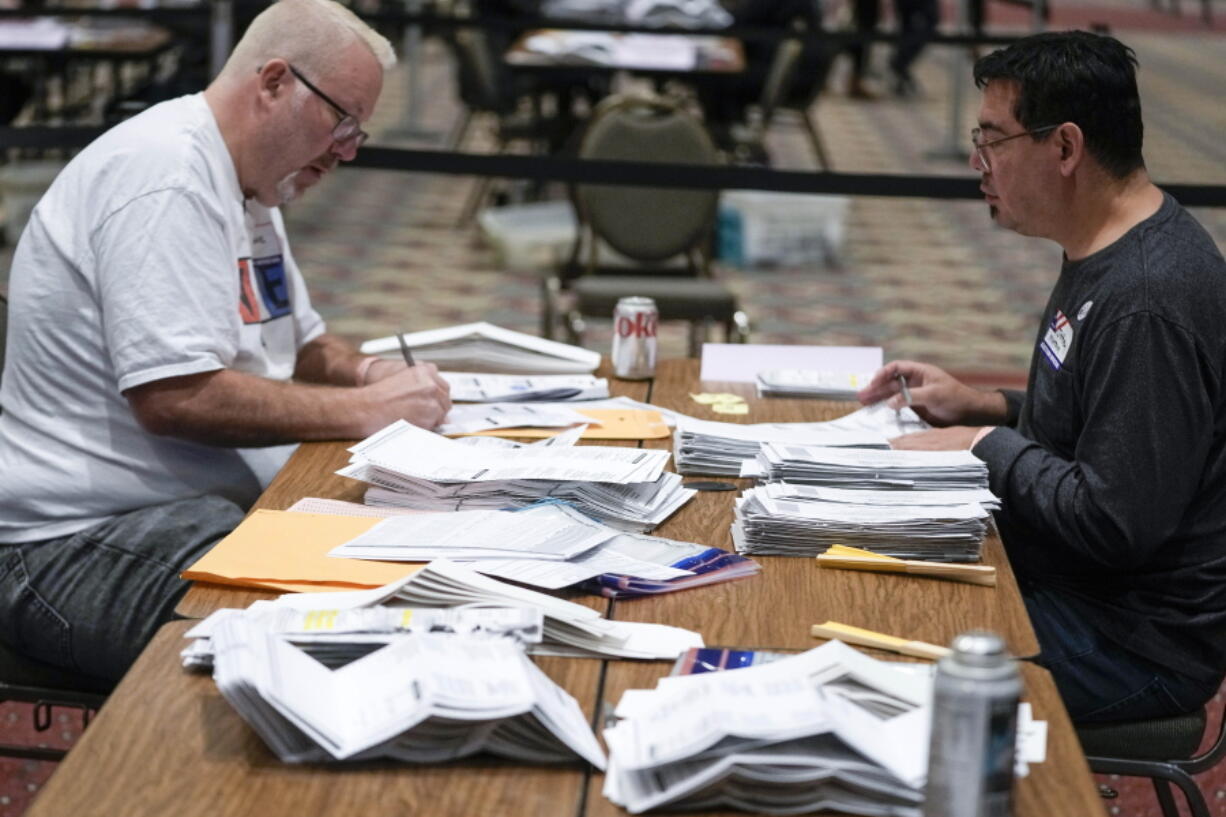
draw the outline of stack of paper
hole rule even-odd
[[[944,561],[978,561],[990,514],[980,501],[929,505],[831,501],[798,494],[805,486],[772,483],[746,491],[738,500],[732,532],[738,552],[753,554],[815,556],[835,544],[843,544],[903,559],[930,559]],[[883,492],[876,493],[895,495],[901,492]]]
[[[184,636],[194,641],[181,652],[184,667],[191,669],[211,670],[214,665],[215,650],[212,637],[222,622],[234,617],[249,617],[260,630],[281,635],[326,666],[337,668],[365,655],[407,633],[443,633],[508,637],[526,645],[541,643],[544,619],[539,609],[526,607],[413,608],[378,605],[345,609],[307,609],[271,600],[258,600],[246,609],[220,609],[195,624]]]
[[[510,374],[579,374],[593,372],[600,365],[600,354],[596,352],[480,322],[405,334],[403,338],[417,361],[434,362],[441,370],[487,372]],[[361,352],[401,360],[400,344],[395,336],[363,342]]]
[[[449,383],[451,400],[458,402],[476,402],[480,403],[572,400],[577,401],[609,398],[608,379],[585,375],[552,375],[520,376],[480,373],[440,372],[440,376]]]
[[[282,596],[276,603],[300,610],[348,610],[383,605],[398,607],[451,608],[463,606],[524,607],[539,611],[543,618],[542,643],[531,645],[530,651],[536,654],[588,657],[607,657],[653,659],[673,659],[690,647],[703,646],[702,635],[680,628],[655,624],[609,621],[594,609],[542,593],[489,578],[474,571],[471,566],[440,559],[426,565],[410,575],[386,585],[368,590],[328,593],[299,593]]]
[[[437,433],[447,435],[469,434],[494,429],[539,428],[560,429],[593,422],[592,418],[565,406],[530,404],[510,402],[506,403],[487,403],[471,405],[455,405],[449,410],[441,424],[433,430]]]
[[[465,511],[390,517],[329,552],[331,556],[394,561],[425,561],[440,557],[463,562],[478,572],[546,589],[558,589],[586,582],[585,589],[614,598],[668,592],[757,574],[759,566],[750,560],[719,549],[640,534],[625,533],[592,520],[562,503],[548,503],[517,511]]]
[[[753,465],[744,473],[743,465],[754,461],[764,443],[863,448],[888,448],[890,438],[927,428],[926,424],[908,408],[899,412],[879,403],[833,421],[808,423],[775,423],[741,424],[701,420],[681,415],[677,417],[674,439],[678,470],[684,474],[704,474],[729,476],[754,475]]]
[[[855,400],[858,392],[871,382],[874,372],[853,374],[805,369],[770,369],[758,372],[757,377],[758,395],[765,396],[838,400]]]
[[[733,671],[661,678],[654,690],[629,690],[614,713],[622,719],[604,733],[610,755],[603,794],[632,813],[661,808],[703,811],[733,808],[759,813],[784,814],[829,810],[852,814],[918,816],[922,802],[931,714],[931,677],[862,655],[837,641],[799,655]]]
[[[770,480],[848,488],[934,490],[974,490],[987,488],[988,482],[987,465],[968,451],[870,450],[765,442],[758,455],[758,475]]]
[[[528,660],[520,645],[508,639],[422,633],[395,636],[387,645],[334,670],[299,649],[286,634],[267,631],[258,617],[234,616],[221,621],[211,634],[214,657],[214,679],[221,693],[284,762],[309,762],[387,758],[415,763],[439,763],[483,752],[536,763],[568,762],[578,757],[603,768],[604,757],[577,702]]]
[[[351,463],[337,473],[372,484],[382,490],[368,490],[368,503],[431,510],[449,510],[522,507],[545,498],[564,499],[581,511],[622,529],[649,531],[691,499],[695,492],[682,487],[679,475],[663,472],[670,453],[662,450],[596,446],[530,446],[494,449],[464,445],[400,421],[386,428],[351,448]]]

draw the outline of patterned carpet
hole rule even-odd
[[[912,357],[997,379],[1017,379],[1028,366],[1036,321],[1059,266],[1057,247],[993,228],[982,203],[857,197],[851,201],[840,265],[750,271],[721,268],[750,314],[759,343],[880,344],[889,358]],[[356,341],[393,332],[481,320],[534,333],[539,325],[539,273],[504,271],[476,228],[455,227],[471,178],[344,169],[287,212],[294,252],[310,283],[315,303],[333,330]],[[1154,13],[1146,0],[1106,0],[1095,5],[1056,8],[1051,28],[1106,22],[1139,53],[1149,169],[1156,181],[1226,184],[1226,115],[1221,90],[1226,84],[1226,38],[1204,28],[1188,2],[1183,17]],[[835,170],[847,171],[971,175],[963,160],[933,159],[927,155],[948,141],[950,52],[931,48],[917,67],[921,96],[909,100],[854,101],[844,96],[846,66],[839,65],[815,111]],[[419,125],[440,135],[452,128],[458,113],[447,60],[432,43],[420,78],[424,110]],[[53,768],[50,764],[0,759],[0,817],[19,816]],[[0,705],[0,742],[31,740],[67,745],[81,732],[79,716],[63,714],[46,734],[31,734],[28,706]],[[398,139],[394,133],[403,125],[406,78],[400,70],[390,77],[375,126],[376,144],[437,146],[439,142]],[[772,128],[770,146],[777,167],[814,167],[802,129],[784,119]],[[1159,813],[1147,782],[1120,783],[1121,797],[1107,804],[1112,815],[1147,817]],[[1200,778],[1214,814],[1226,815],[1226,772]],[[1226,248],[1226,208],[1194,213],[1222,246]],[[1026,11],[993,3],[993,26],[1026,26]],[[675,326],[662,332],[664,354],[683,353],[682,331]],[[478,123],[465,149],[489,150],[489,131]],[[968,102],[955,135],[963,149],[975,110]],[[597,328],[589,346],[607,349],[607,329]],[[10,248],[0,248],[0,272],[7,271]],[[887,49],[878,47],[875,60],[884,67]]]

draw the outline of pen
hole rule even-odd
[[[403,333],[397,333],[397,336],[402,354],[404,360],[409,367],[415,367],[415,362],[410,350],[404,339]]]
[[[905,403],[908,407],[912,405],[912,398],[908,386],[906,377],[900,372],[895,374],[900,384]]]

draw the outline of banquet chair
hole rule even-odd
[[[709,252],[720,191],[583,184],[570,189],[580,227],[568,262],[544,281],[543,336],[553,338],[560,322],[569,342],[582,345],[588,317],[610,317],[619,298],[642,295],[654,299],[661,321],[682,320],[690,322],[689,355],[696,356],[711,324],[723,325],[725,340],[746,342],[750,326],[734,292],[711,274]],[[653,96],[612,96],[598,105],[578,146],[579,157],[588,159],[694,164],[717,164],[719,154],[700,120],[674,100]],[[615,264],[608,250],[630,263]]]
[[[1094,773],[1151,778],[1163,817],[1178,817],[1180,813],[1170,787],[1175,784],[1183,793],[1192,817],[1210,817],[1210,812],[1203,794],[1192,776],[1205,771],[1218,764],[1226,753],[1226,716],[1211,746],[1201,753],[1195,753],[1204,736],[1207,722],[1207,710],[1203,707],[1198,711],[1174,717],[1111,723],[1077,725],[1076,730],[1091,769]],[[1114,791],[1107,787],[1106,797],[1114,796]]]

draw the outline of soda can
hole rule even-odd
[[[1015,661],[1009,656],[999,635],[984,631],[972,631],[955,637],[951,653],[939,661],[935,677],[928,775],[923,813],[925,817],[1007,817],[1011,814],[1018,704],[1022,684]]]
[[[639,380],[653,377],[656,365],[657,347],[658,311],[654,301],[650,298],[638,296],[620,298],[615,308],[613,316],[614,328],[611,357],[615,376],[622,379]]]

